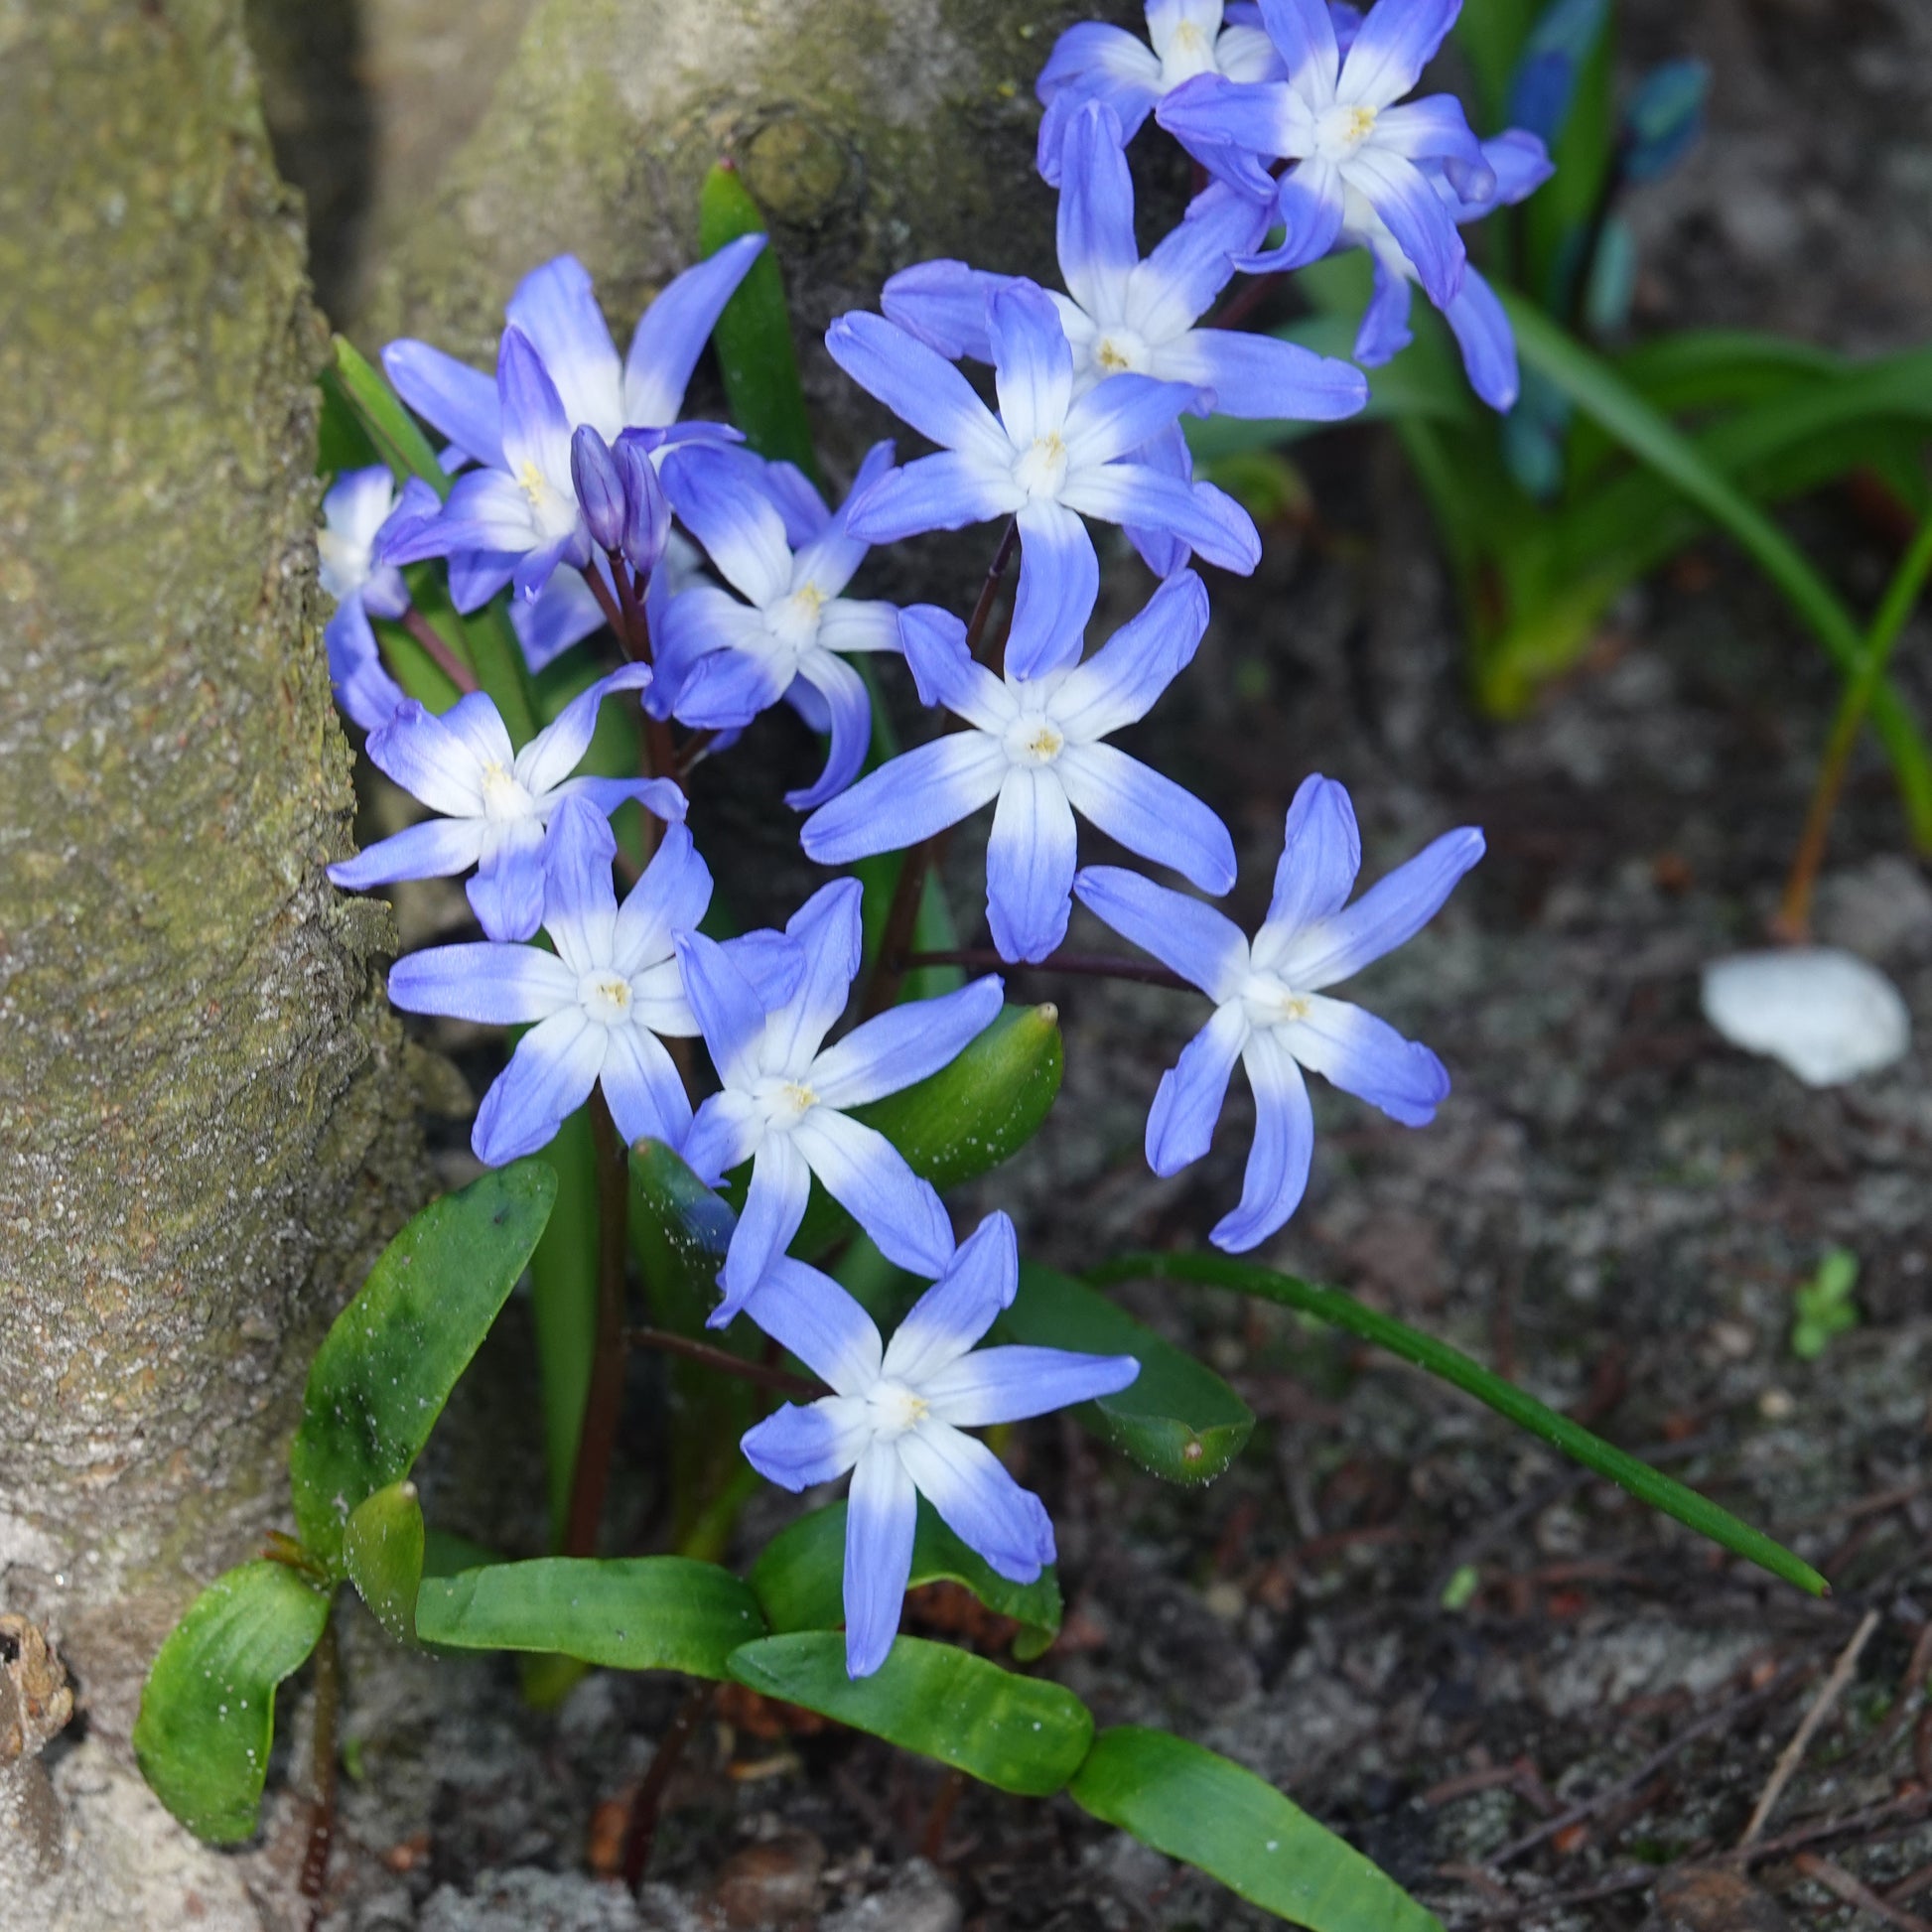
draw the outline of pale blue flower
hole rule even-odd
[[[1236,925],[1215,909],[1118,868],[1088,868],[1075,881],[1074,894],[1104,922],[1208,995],[1217,1010],[1161,1082],[1147,1127],[1147,1157],[1156,1173],[1171,1175],[1206,1153],[1235,1062],[1245,1065],[1255,1098],[1256,1130],[1239,1206],[1212,1229],[1211,1240],[1230,1252],[1251,1249],[1289,1220],[1306,1190],[1314,1130],[1302,1070],[1314,1071],[1408,1126],[1426,1126],[1449,1091],[1449,1077],[1437,1055],[1350,1003],[1328,998],[1325,990],[1407,941],[1432,917],[1485,848],[1481,832],[1467,827],[1447,833],[1350,903],[1346,903],[1360,865],[1360,838],[1347,792],[1335,782],[1311,775],[1293,800],[1267,918],[1251,944]]]
[[[930,606],[906,611],[900,635],[921,696],[954,712],[970,729],[950,732],[881,766],[813,814],[802,831],[804,850],[823,864],[839,864],[916,843],[997,800],[987,857],[987,906],[994,942],[1006,960],[1039,961],[1064,937],[1076,865],[1076,812],[1139,855],[1173,867],[1206,892],[1225,893],[1235,880],[1235,855],[1227,828],[1211,810],[1169,778],[1103,741],[1144,716],[1196,651],[1208,618],[1206,593],[1189,570],[1164,584],[1145,609],[1084,662],[1035,678],[998,677],[970,657],[959,621]]]
[[[667,825],[651,862],[620,905],[611,877],[616,844],[602,810],[582,796],[566,799],[554,816],[545,846],[543,927],[555,950],[534,944],[469,943],[427,949],[398,961],[389,974],[389,999],[405,1012],[438,1014],[483,1024],[528,1027],[480,1108],[473,1135],[474,1152],[486,1165],[499,1166],[545,1146],[563,1121],[601,1085],[615,1124],[626,1144],[648,1136],[675,1146],[693,1118],[685,1088],[661,1038],[695,1035],[699,1030],[683,986],[674,943],[703,917],[713,890],[710,875],[683,824]]]
[[[714,585],[699,585],[672,596],[653,622],[657,670],[673,715],[692,728],[736,731],[780,699],[791,697],[832,740],[825,770],[812,786],[786,794],[789,805],[808,810],[847,786],[862,766],[871,739],[871,708],[864,680],[845,660],[845,654],[898,651],[897,607],[842,595],[870,547],[847,534],[849,504],[893,465],[893,444],[884,441],[869,451],[845,505],[834,514],[790,466],[767,466],[743,452],[689,448],[674,453],[664,465],[664,483],[682,521],[744,603]],[[785,508],[773,497],[773,488],[787,491]]]
[[[683,820],[684,793],[672,780],[571,775],[588,751],[600,706],[607,694],[643,688],[652,675],[646,666],[628,665],[597,682],[578,696],[520,752],[514,750],[494,703],[484,692],[469,693],[439,717],[409,699],[367,741],[368,756],[393,781],[441,815],[403,830],[328,871],[333,883],[351,891],[411,879],[454,876],[476,865],[467,893],[483,930],[492,940],[526,940],[542,922],[544,903],[543,846],[546,828],[559,805],[581,796],[606,815],[630,798],[667,822]]]
[[[1389,228],[1435,302],[1446,307],[1460,287],[1465,257],[1455,226],[1421,164],[1436,163],[1460,195],[1479,200],[1492,189],[1486,162],[1457,100],[1444,93],[1401,105],[1459,12],[1460,0],[1382,0],[1366,14],[1343,59],[1326,0],[1261,0],[1262,21],[1283,62],[1286,78],[1246,83],[1204,73],[1167,94],[1156,111],[1160,123],[1220,179],[1265,205],[1286,233],[1278,247],[1241,256],[1236,265],[1256,273],[1299,267],[1329,251],[1341,231],[1350,188],[1361,195]],[[1291,163],[1278,179],[1269,170],[1274,159]]]
[[[399,494],[393,474],[380,465],[342,474],[323,499],[324,526],[317,538],[320,583],[338,605],[324,631],[333,687],[344,713],[367,732],[385,723],[405,696],[382,662],[368,618],[398,619],[407,612],[411,599],[399,570],[376,560],[382,534],[433,513],[439,505],[433,488],[415,478]]]
[[[749,1316],[831,1387],[831,1394],[807,1406],[786,1405],[745,1435],[742,1446],[750,1462],[771,1481],[796,1492],[852,1470],[844,1574],[848,1673],[855,1679],[875,1673],[891,1651],[909,1575],[918,1495],[1003,1578],[1031,1584],[1055,1557],[1054,1531],[1044,1508],[967,1429],[1019,1421],[1119,1391],[1137,1378],[1140,1364],[1133,1356],[1097,1356],[1038,1346],[973,1347],[1018,1292],[1018,1256],[1012,1221],[997,1210],[932,1273],[938,1276],[886,1345],[870,1316],[842,1287],[814,1269],[787,1258],[774,1263],[746,1306]]]
[[[747,1195],[720,1278],[726,1297],[709,1320],[714,1327],[730,1320],[796,1233],[803,1219],[813,1173],[891,1260],[905,1268],[936,1273],[953,1251],[950,1224],[937,1194],[883,1135],[844,1111],[913,1084],[948,1063],[997,1017],[1003,996],[1000,978],[990,975],[942,998],[900,1005],[862,1024],[829,1048],[821,1043],[844,1008],[861,960],[860,886],[843,879],[821,889],[787,924],[785,936],[801,968],[794,988],[775,1004],[761,997],[751,975],[726,948],[695,932],[678,941],[685,985],[723,1087],[704,1102],[680,1152],[708,1185],[749,1160],[753,1165]]]
[[[1016,279],[989,295],[985,314],[1001,413],[990,412],[958,369],[935,350],[882,317],[852,313],[834,324],[825,339],[833,357],[852,378],[943,449],[882,477],[848,506],[850,534],[872,544],[1013,514],[1019,527],[1022,555],[1006,663],[1028,678],[1065,663],[1098,592],[1098,557],[1083,516],[1172,537],[1222,567],[1248,574],[1260,558],[1259,536],[1249,515],[1222,491],[1127,459],[1203,399],[1199,389],[1136,374],[1113,374],[1075,398],[1072,353],[1056,308],[1036,285]]]

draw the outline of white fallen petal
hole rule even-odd
[[[1889,979],[1866,961],[1842,949],[1822,947],[1751,952],[1713,962],[1703,970],[1702,1003],[1705,1016],[1727,1042],[1775,1058],[1806,1083],[1819,1088],[1841,1084],[1893,1063],[1907,1051],[1911,1025],[1904,1001]]]

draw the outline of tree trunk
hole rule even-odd
[[[0,1405],[7,1458],[0,1494],[0,1603],[44,1623],[73,1670],[93,1748],[124,1743],[146,1663],[188,1594],[286,1514],[285,1446],[318,1333],[418,1193],[422,1174],[397,1027],[382,1002],[377,961],[391,943],[386,911],[335,894],[321,868],[345,849],[352,795],[315,622],[314,378],[327,346],[307,291],[300,212],[270,165],[234,0],[41,0],[0,22]],[[106,1890],[102,1923],[187,1922]]]
[[[480,365],[492,367],[504,300],[528,268],[568,249],[586,261],[621,345],[648,296],[696,255],[698,187],[709,164],[729,153],[769,219],[794,309],[815,420],[845,455],[878,419],[824,355],[817,339],[834,314],[875,303],[882,280],[910,261],[945,255],[1051,279],[1055,198],[1035,173],[1035,77],[1061,27],[1074,18],[1139,13],[1112,0],[537,0],[516,54],[477,128],[448,163],[426,206],[388,204],[354,330],[372,345],[402,334],[421,336]]]

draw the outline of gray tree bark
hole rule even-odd
[[[314,379],[327,345],[307,292],[300,210],[270,166],[236,0],[45,0],[0,17],[0,1606],[32,1614],[71,1665],[93,1741],[124,1742],[146,1663],[193,1587],[243,1553],[286,1508],[284,1449],[318,1333],[419,1192],[421,1169],[399,1030],[381,1000],[377,962],[391,941],[385,909],[335,895],[321,868],[346,847],[351,795],[315,620]]]

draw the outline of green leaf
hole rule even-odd
[[[442,1196],[410,1221],[379,1258],[365,1285],[333,1325],[310,1370],[303,1416],[291,1449],[290,1469],[295,1518],[305,1546],[335,1575],[341,1576],[344,1525],[361,1500],[407,1475],[457,1380],[486,1333],[543,1231],[557,1189],[554,1172],[539,1160],[528,1159],[485,1174],[458,1193]]]
[[[143,1776],[172,1814],[199,1837],[216,1843],[243,1841],[253,1834],[270,1754],[276,1687],[307,1659],[324,1633],[331,1598],[282,1563],[254,1561],[227,1572],[200,1593],[164,1642],[144,1685],[132,1741]]]
[[[1045,1796],[1062,1788],[1086,1755],[1093,1732],[1092,1716],[1078,1699],[1058,1685],[1015,1675],[970,1652],[901,1635],[876,1675],[855,1681],[847,1676],[844,1635],[834,1632],[799,1632],[749,1643],[730,1657],[730,1674],[759,1693],[804,1707],[1019,1795]]]
[[[1253,1412],[1216,1374],[1133,1318],[1108,1298],[1085,1283],[1033,1264],[1023,1263],[1017,1301],[996,1319],[995,1334],[1002,1340],[1103,1354],[1131,1354],[1141,1362],[1141,1373],[1125,1390],[1079,1406],[1072,1412],[1084,1425],[1152,1472],[1175,1482],[1203,1483],[1222,1472],[1244,1446],[1254,1426]]]
[[[417,1594],[425,1570],[426,1532],[416,1486],[405,1479],[366,1496],[349,1515],[344,1531],[343,1562],[346,1575],[382,1627],[395,1641],[414,1647],[416,1640],[414,1613]]]
[[[323,396],[319,417],[316,473],[323,477],[333,477],[346,471],[370,467],[383,459],[347,397],[339,371],[333,364],[322,371],[318,381]]]
[[[671,1669],[709,1678],[725,1678],[735,1649],[763,1631],[763,1620],[751,1587],[722,1568],[673,1556],[621,1559],[549,1558],[490,1566],[424,1582],[416,1603],[416,1630],[424,1642],[455,1649],[551,1653],[626,1670]]]
[[[1008,1007],[953,1061],[920,1083],[853,1111],[854,1117],[877,1129],[901,1153],[912,1170],[941,1191],[992,1170],[1026,1145],[1037,1132],[1057,1095],[1064,1062],[1054,1006]],[[814,1180],[810,1202],[792,1252],[807,1257],[818,1256],[854,1229],[850,1215]]]
[[[840,1502],[808,1514],[770,1539],[755,1564],[749,1579],[773,1633],[831,1629],[844,1622],[843,1581],[847,1504]],[[920,1498],[908,1588],[945,1580],[963,1586],[991,1610],[1026,1626],[1015,1651],[1025,1644],[1030,1657],[1040,1654],[1061,1625],[1062,1603],[1055,1571],[1049,1566],[1036,1583],[1025,1586],[1003,1578],[969,1547]]]
[[[1288,1306],[1386,1349],[1471,1395],[1522,1428],[1704,1536],[1814,1595],[1830,1593],[1826,1580],[1779,1544],[1678,1482],[1596,1437],[1447,1344],[1363,1306],[1349,1295],[1227,1257],[1196,1252],[1125,1256],[1091,1272],[1094,1280],[1170,1279],[1202,1283]]]
[[[334,337],[335,362],[333,373],[341,394],[378,456],[400,478],[413,475],[430,483],[440,497],[448,498],[454,479],[442,469],[435,451],[419,425],[382,374],[360,354],[345,336]]]
[[[1208,1872],[1243,1898],[1312,1932],[1441,1932],[1441,1923],[1360,1853],[1314,1821],[1264,1780],[1225,1757],[1164,1730],[1123,1725],[1101,1732],[1069,1786],[1069,1794],[1085,1811],[1159,1851]]]
[[[818,474],[807,409],[800,381],[782,281],[773,250],[767,242],[720,316],[712,337],[734,421],[759,456],[792,462],[815,482]],[[700,189],[699,247],[707,258],[733,239],[766,230],[764,217],[734,167],[727,160],[710,168]]]
[[[565,1531],[595,1348],[597,1319],[599,1203],[593,1138],[588,1108],[579,1108],[564,1121],[556,1137],[535,1158],[551,1168],[557,1179],[556,1205],[530,1259],[533,1323],[541,1402],[552,1547],[560,1546]]]
[[[1863,648],[1861,629],[1828,583],[1766,514],[1704,457],[1703,453],[1605,363],[1521,297],[1499,290],[1525,364],[1538,370],[1644,464],[1654,470],[1739,543],[1818,636],[1844,675],[1853,674]],[[1872,717],[1898,777],[1917,841],[1932,847],[1932,756],[1894,688],[1887,683],[1873,700]]]

